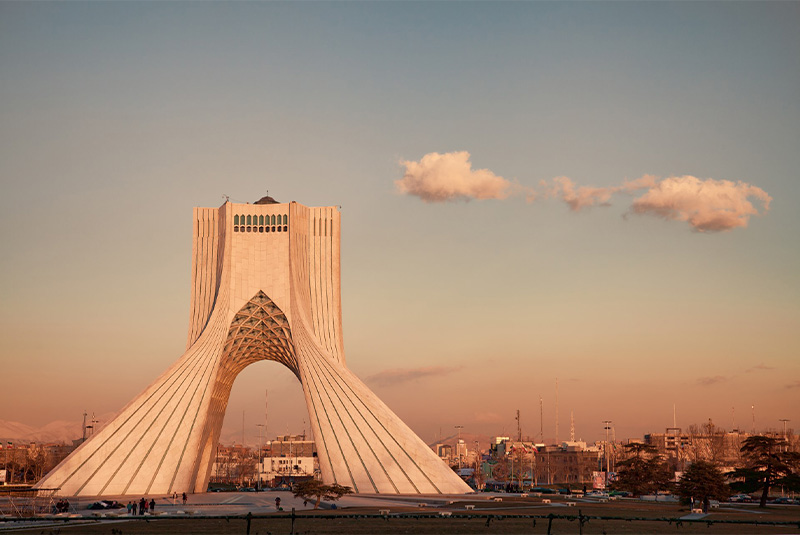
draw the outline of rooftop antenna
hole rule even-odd
[[[225,194],[222,194],[222,196],[225,200],[225,202],[229,202],[230,200],[230,196]]]
[[[752,419],[752,434],[754,434],[756,433],[755,422],[755,413],[754,404],[751,405]]]
[[[676,406],[674,402],[673,405],[673,429],[675,429],[677,428],[676,419]]]
[[[732,409],[732,431],[736,431],[737,429],[736,425],[735,410],[735,406],[732,406],[731,411]]]
[[[544,443],[543,436],[543,401],[541,395],[539,396],[540,406],[540,442]]]
[[[575,436],[574,415],[574,411],[571,411],[570,430],[570,441],[573,442],[575,441]]]
[[[516,414],[517,427],[518,435],[518,442],[522,441],[521,429],[520,418],[520,411],[521,410],[517,409]]]

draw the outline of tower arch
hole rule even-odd
[[[297,203],[234,204],[227,202],[218,208],[195,208],[189,329],[186,352],[111,421],[72,453],[37,484],[39,488],[60,488],[63,495],[130,495],[205,492],[234,378],[247,366],[260,360],[274,360],[288,367],[301,383],[318,453],[323,482],[349,486],[359,493],[462,493],[471,490],[431,449],[394,414],[345,364],[341,323],[340,271],[340,213],[335,207],[307,207]],[[246,219],[293,221],[285,233],[235,232],[236,222],[243,224]]]

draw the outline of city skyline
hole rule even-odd
[[[559,385],[559,438],[569,437],[570,411],[581,439],[603,439],[603,420],[613,420],[618,439],[670,428],[675,405],[679,427],[708,422],[750,431],[753,404],[758,431],[800,423],[800,280],[798,181],[800,38],[794,28],[800,6],[791,3],[477,4],[99,4],[3,3],[0,20],[3,195],[0,199],[2,362],[7,380],[0,394],[0,419],[41,426],[55,420],[79,421],[81,413],[112,414],[150,383],[185,346],[192,207],[254,201],[268,194],[283,202],[342,206],[342,302],[348,366],[427,443],[463,424],[465,432],[513,435],[515,410],[522,410],[523,433],[539,434],[539,397],[543,398],[545,435],[555,437],[555,380]],[[222,435],[234,435],[262,423],[267,389],[273,434],[300,433],[305,419],[300,383],[275,363],[258,363],[245,370],[234,385]],[[664,208],[655,197],[668,185],[685,188],[694,203],[704,185],[731,201],[724,222]],[[450,159],[445,175],[433,174],[435,155]],[[648,189],[627,190],[625,185],[649,176]],[[455,174],[462,186],[430,187]]]

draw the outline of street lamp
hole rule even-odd
[[[783,418],[778,420],[783,423],[783,438],[788,452],[788,443],[787,426],[787,422],[791,420],[789,419]]]
[[[462,461],[461,456],[460,444],[461,440],[460,438],[461,434],[461,429],[463,429],[463,425],[455,425],[457,426],[453,426],[458,430],[458,439],[456,445],[458,460],[459,475],[460,475],[461,465]]]
[[[263,444],[263,433],[265,424],[256,424],[256,426],[260,428],[259,437],[259,448],[257,457],[258,477],[258,485],[260,489],[262,485],[261,473],[262,475],[262,466]]]
[[[610,471],[609,462],[608,446],[609,438],[609,430],[611,429],[610,424],[613,423],[609,420],[603,420],[604,428],[606,432],[606,437],[604,447],[604,455],[606,463],[606,484],[608,480],[608,472]]]

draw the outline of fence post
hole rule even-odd
[[[547,535],[551,535],[551,531],[553,519],[553,513],[549,513],[551,514],[548,514],[548,522]]]
[[[295,509],[296,508],[292,507],[291,514],[291,535],[294,535],[295,517]]]
[[[250,535],[251,527],[252,514],[253,513],[249,512],[246,516],[246,520],[247,524],[246,531],[247,535]]]

